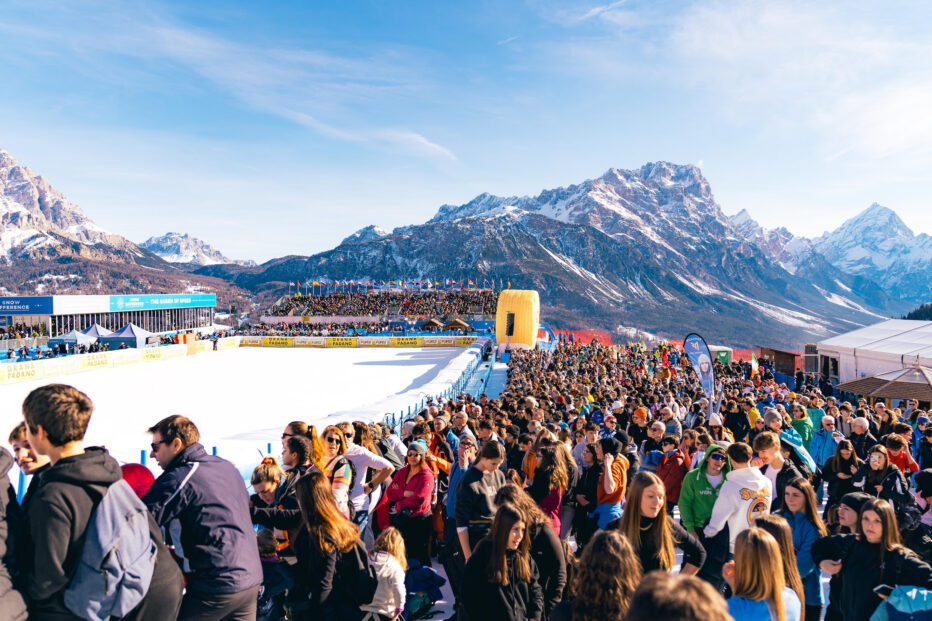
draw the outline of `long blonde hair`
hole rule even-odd
[[[389,527],[380,533],[374,543],[373,551],[385,551],[393,556],[399,563],[403,570],[407,571],[406,551],[405,542],[399,531],[393,527]]]
[[[783,562],[777,541],[770,533],[759,527],[752,527],[738,534],[735,544],[735,564],[734,595],[753,601],[763,601],[772,606],[776,621],[786,621],[783,598],[783,592],[785,585]]]
[[[785,584],[795,591],[801,602],[805,602],[804,587],[798,569],[795,550],[792,539],[792,531],[786,519],[782,515],[768,514],[754,519],[754,524],[770,533],[775,539],[780,547],[784,570]]]
[[[649,472],[639,472],[632,480],[628,489],[625,510],[621,519],[620,530],[629,540],[635,552],[639,553],[642,543],[642,535],[653,538],[657,552],[656,556],[662,569],[667,572],[675,566],[675,553],[672,532],[666,512],[662,507],[658,516],[653,520],[653,524],[644,532],[641,528],[641,499],[646,488],[656,485],[664,492],[664,499],[666,499],[666,494],[663,482],[656,474]]]

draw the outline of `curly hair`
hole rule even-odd
[[[575,578],[575,587],[576,595],[573,607],[573,621],[623,621],[631,599],[641,579],[642,570],[639,560],[628,540],[618,531],[600,531],[590,541],[582,553]]]

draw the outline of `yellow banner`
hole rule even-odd
[[[7,367],[12,365],[12,363],[8,364],[0,364],[0,384],[7,383]]]
[[[42,376],[42,368],[37,360],[30,362],[21,362],[4,364],[7,376],[6,379],[9,382],[13,382],[40,379]]]
[[[358,347],[390,347],[390,341],[389,337],[358,337],[357,342]]]
[[[455,345],[455,341],[454,337],[440,336],[426,336],[421,338],[424,347],[438,347],[453,346]]]
[[[108,352],[101,352],[96,353],[80,355],[81,359],[81,370],[108,368],[112,366],[112,361]]]
[[[479,337],[456,337],[456,343],[455,341],[456,346],[461,347],[467,347],[473,344]]]
[[[331,348],[355,348],[357,339],[354,337],[328,337],[326,340],[326,347]]]
[[[123,366],[140,362],[142,355],[142,350],[138,349],[128,349],[115,352],[113,352],[113,366],[116,367]]]
[[[164,353],[161,348],[155,347],[157,348],[146,348],[141,351],[141,361],[146,362],[160,360],[164,359]]]
[[[262,337],[262,341],[261,343],[262,347],[293,347],[293,337],[268,337]]]
[[[391,337],[391,347],[420,347],[422,344],[422,337]]]

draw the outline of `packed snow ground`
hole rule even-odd
[[[293,419],[319,425],[328,421],[363,419],[378,420],[387,412],[399,413],[426,396],[435,396],[457,379],[473,356],[462,348],[281,349],[241,348],[200,354],[189,357],[72,374],[56,378],[0,386],[0,432],[4,445],[8,432],[22,419],[21,404],[29,392],[38,386],[57,381],[73,385],[92,397],[95,407],[84,444],[106,446],[118,461],[140,463],[141,451],[148,453],[151,438],[144,430],[170,413],[186,415],[198,425],[203,446],[234,462],[246,476],[271,446],[272,454],[280,458],[282,429]],[[146,463],[157,476],[161,472],[152,459]],[[18,471],[9,473],[14,486],[18,482]]]

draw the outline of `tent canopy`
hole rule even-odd
[[[89,345],[95,342],[97,338],[76,330],[71,331],[50,339],[48,343],[49,346],[55,346],[60,344],[77,345]]]
[[[134,324],[130,323],[119,330],[109,335],[100,337],[99,341],[103,343],[108,343],[112,348],[121,344],[125,344],[129,347],[141,348],[146,346],[146,342],[149,337],[154,336],[154,334]]]
[[[84,334],[96,338],[112,334],[113,332],[99,324],[95,323],[81,332]]]
[[[916,399],[922,401],[932,401],[932,369],[922,366],[912,366],[846,382],[839,384],[836,388],[840,390],[869,397],[874,397],[900,399]]]

